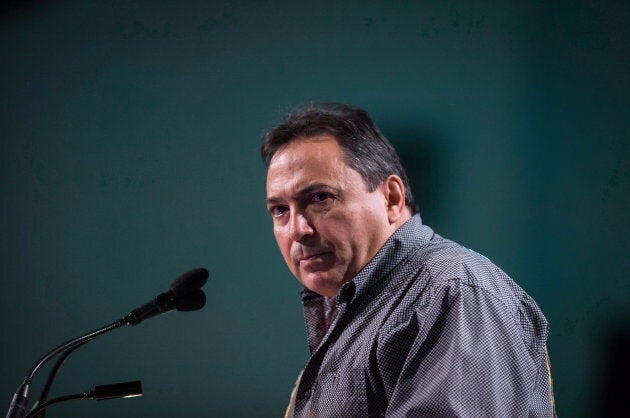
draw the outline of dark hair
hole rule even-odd
[[[337,103],[323,103],[302,108],[288,115],[283,122],[265,135],[261,147],[261,155],[264,162],[267,167],[278,149],[294,140],[325,134],[335,137],[344,151],[344,162],[361,175],[370,193],[389,176],[393,174],[398,176],[402,179],[405,189],[405,204],[414,215],[418,210],[413,198],[408,178],[401,163],[400,158],[391,144],[380,132],[366,111]]]

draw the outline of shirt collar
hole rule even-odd
[[[350,303],[362,294],[363,294],[374,284],[388,275],[394,267],[403,261],[413,253],[419,247],[431,239],[434,234],[433,230],[427,226],[422,224],[421,216],[417,214],[413,216],[394,232],[376,254],[351,281],[341,286],[337,298],[337,304]]]

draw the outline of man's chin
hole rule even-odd
[[[308,289],[323,296],[336,296],[342,283],[342,279],[336,277],[328,272],[311,272],[309,273],[303,273],[303,274],[299,281]]]

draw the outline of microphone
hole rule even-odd
[[[205,294],[200,289],[207,281],[209,274],[207,270],[203,268],[198,268],[189,271],[176,278],[170,287],[169,291],[160,294],[150,301],[133,310],[131,313],[124,318],[128,325],[136,325],[149,318],[174,309],[181,310],[192,310],[201,309],[205,303]],[[193,302],[191,294],[196,294]],[[202,297],[204,302],[199,304]],[[200,305],[194,309],[191,307]],[[177,308],[179,304],[182,309]]]
[[[176,299],[175,304],[175,309],[178,311],[193,311],[198,310],[204,307],[206,302],[206,296],[204,292],[200,290],[197,290],[183,297]]]
[[[205,293],[201,290],[196,290],[184,296],[172,298],[159,308],[149,309],[149,311],[142,316],[133,315],[136,310],[129,314],[125,319],[128,325],[135,325],[147,319],[173,309],[180,311],[193,311],[201,309],[205,306],[206,298]],[[155,303],[156,299],[165,299],[160,297],[165,294],[161,294],[153,300],[140,308]],[[133,319],[128,320],[129,316]],[[132,320],[135,322],[128,322]]]
[[[9,407],[6,418],[23,418],[29,398],[30,385],[35,375],[44,364],[58,354],[64,353],[54,367],[38,402],[40,405],[44,402],[53,379],[57,371],[70,352],[103,334],[125,325],[136,325],[146,319],[174,309],[181,311],[192,311],[200,309],[205,305],[206,299],[204,292],[200,289],[207,281],[209,274],[205,268],[197,268],[180,275],[171,285],[170,290],[157,296],[152,300],[135,309],[126,316],[110,324],[59,345],[48,353],[35,363],[14,395]]]

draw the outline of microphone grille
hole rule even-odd
[[[200,289],[208,280],[209,274],[205,268],[197,268],[186,272],[179,276],[171,285],[170,289],[176,297],[181,297]]]

